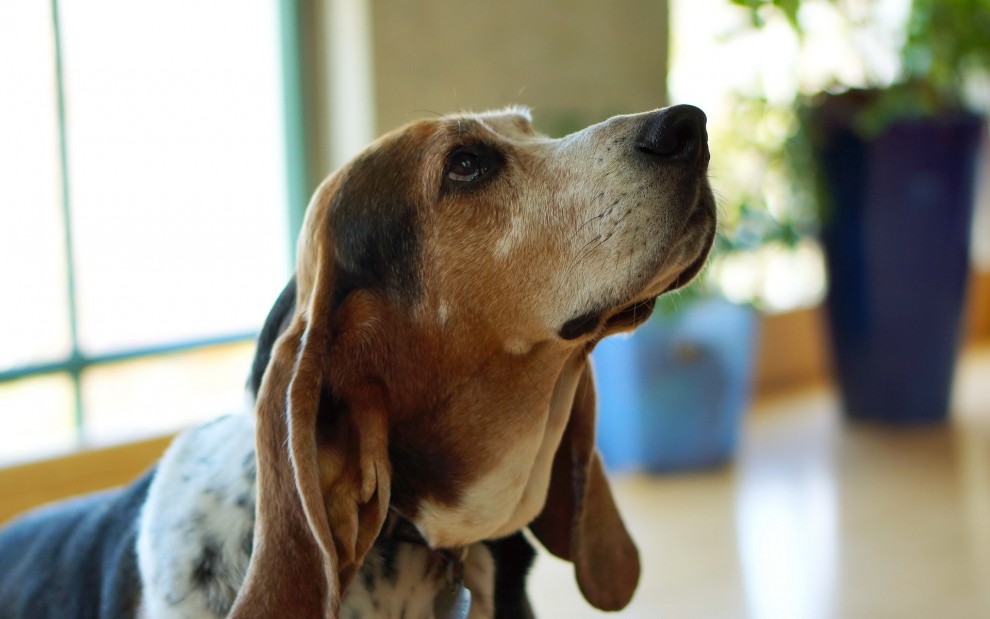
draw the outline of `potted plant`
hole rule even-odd
[[[984,0],[913,0],[899,54],[900,68],[891,80],[870,79],[863,87],[851,88],[837,79],[823,91],[800,99],[797,109],[801,128],[789,148],[799,168],[792,177],[817,211],[829,278],[826,311],[832,336],[834,365],[845,410],[851,418],[900,423],[931,422],[947,419],[969,263],[969,244],[978,150],[986,119],[970,110],[967,100],[990,75],[990,5]],[[731,0],[749,9],[753,24],[760,28],[775,15],[785,18],[800,38],[806,35],[801,9],[816,2],[797,0]],[[850,15],[847,2],[827,1],[848,22],[852,33],[877,26],[869,19]]]

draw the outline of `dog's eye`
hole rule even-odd
[[[447,175],[449,179],[461,182],[470,182],[479,179],[486,171],[478,156],[473,153],[465,151],[457,151],[451,158],[447,170]]]

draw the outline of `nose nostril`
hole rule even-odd
[[[685,105],[679,105],[655,113],[647,122],[636,145],[636,149],[643,154],[668,159],[690,161],[698,161],[700,153],[704,150],[703,145],[707,138],[705,129],[706,119],[704,113],[696,107]]]
[[[692,123],[681,121],[676,127],[675,132],[673,137],[674,147],[671,155],[676,155],[680,153],[689,151],[694,147],[698,133]]]
[[[693,130],[689,127],[680,122],[673,130],[661,130],[652,135],[648,136],[638,144],[637,150],[644,153],[665,156],[675,156],[688,147],[693,140],[694,136]]]

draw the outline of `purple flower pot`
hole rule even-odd
[[[969,252],[978,147],[984,126],[982,117],[961,113],[941,117],[902,121],[867,141],[842,122],[822,122],[824,130],[818,154],[829,206],[821,224],[829,280],[826,307],[833,345],[833,360],[845,410],[850,418],[895,423],[941,422],[947,418],[969,268]]]

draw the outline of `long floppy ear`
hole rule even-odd
[[[248,571],[229,618],[291,617],[337,617],[342,596],[381,529],[389,505],[390,477],[387,450],[387,421],[382,398],[375,387],[356,383],[355,373],[332,363],[347,347],[348,331],[374,311],[372,303],[355,292],[333,308],[333,255],[325,243],[313,243],[299,255],[309,263],[300,272],[295,310],[286,330],[275,343],[260,386],[256,406],[257,498],[254,546]]]
[[[547,500],[543,511],[530,525],[530,529],[551,553],[573,563],[578,584],[588,602],[601,610],[620,610],[628,604],[637,586],[640,570],[638,551],[627,531],[615,505],[601,459],[594,442],[595,428],[596,394],[590,360],[582,368],[569,421],[554,460]]]

